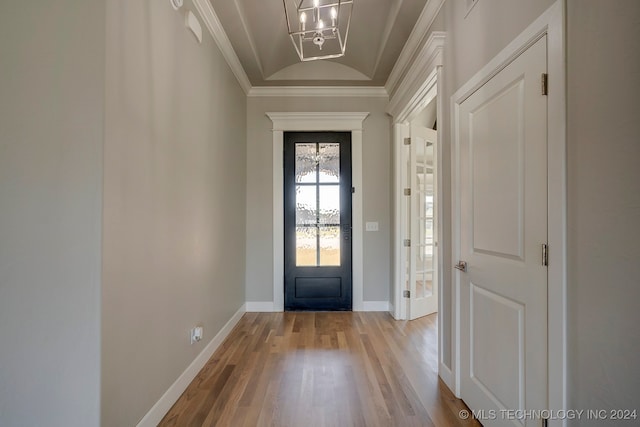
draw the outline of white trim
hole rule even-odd
[[[367,86],[261,86],[259,87],[253,86],[248,93],[248,97],[388,97],[388,93],[384,87]]]
[[[273,277],[272,279],[274,311],[284,311],[284,193],[283,184],[284,186],[283,165],[284,131],[276,129],[275,124],[277,119],[271,118],[274,125],[273,134],[273,163],[272,167],[273,173],[273,216],[272,220],[273,238]]]
[[[394,91],[402,76],[411,74],[405,72],[411,63],[411,60],[415,57],[421,43],[424,39],[438,14],[445,0],[429,0],[423,9],[398,58],[386,82],[385,87],[390,95]]]
[[[162,419],[178,399],[220,346],[240,320],[245,312],[245,305],[243,304],[186,369],[162,396],[137,425],[137,427],[154,427],[158,425]]]
[[[362,123],[369,113],[361,114],[362,119],[357,127],[355,123],[351,130],[352,136],[352,185],[355,190],[352,200],[352,311],[364,311],[364,261],[363,210],[363,138]]]
[[[232,46],[230,41],[223,28],[209,0],[193,0],[193,4],[205,23],[205,24],[225,59],[239,83],[245,94],[248,94],[251,89],[251,84]]]
[[[395,281],[393,285],[394,289],[394,308],[393,317],[397,320],[407,320],[407,305],[403,294],[406,270],[401,266],[405,266],[407,261],[403,244],[404,234],[402,219],[405,216],[403,187],[404,188],[403,144],[404,138],[409,136],[409,125],[401,123],[394,123],[393,129],[394,135],[394,201],[394,245],[395,261],[393,266]]]
[[[370,114],[367,112],[267,112],[266,115],[273,121],[273,130],[277,131],[362,131],[363,120]]]
[[[405,76],[399,84],[397,90],[392,96],[386,110],[393,117],[396,122],[405,122],[409,117],[412,112],[418,111],[419,104],[423,103],[429,89],[435,86],[437,68],[443,65],[443,50],[446,33],[442,32],[433,32],[422,47],[416,59],[411,65]]]
[[[452,387],[455,383],[455,377],[454,372],[450,369],[446,365],[439,361],[439,365],[438,374],[444,383],[453,391]],[[438,324],[441,325],[442,321],[441,323],[440,317],[438,320]],[[439,332],[440,335],[440,329]]]
[[[273,301],[246,301],[246,312],[276,312]]]
[[[443,164],[444,139],[442,129],[437,134],[436,168],[437,190],[436,208],[437,212],[436,236],[438,244],[437,248],[438,290],[438,313],[439,318],[438,323],[438,373],[447,386],[452,390],[455,385],[453,366],[447,366],[443,361],[444,347],[444,323],[442,319],[445,315],[450,318],[451,307],[445,307],[444,300],[444,248],[448,247],[449,241],[445,241],[444,226],[445,218],[443,197],[444,193]],[[436,100],[436,121],[438,124],[443,123],[443,119],[444,103],[443,96],[438,96]],[[443,67],[437,67],[436,85],[437,93],[443,94],[444,82]],[[453,365],[453,359],[449,363]]]
[[[390,309],[390,305],[388,301],[364,301],[363,304],[363,310],[361,311],[370,312],[388,312]]]
[[[566,150],[566,65],[565,36],[565,0],[558,0],[451,97],[453,212],[452,242],[453,248],[453,261],[459,259],[460,249],[460,228],[459,141],[457,131],[460,104],[480,87],[503,69],[544,34],[548,35],[548,57],[549,89],[547,114],[548,126],[548,237],[549,241],[548,298],[548,385],[549,409],[556,411],[567,409],[567,351],[566,346],[567,304],[566,293],[567,229],[566,216],[567,208],[566,171],[567,167]],[[460,305],[460,288],[459,273],[455,273],[454,282],[454,346],[453,353],[455,364],[454,372],[459,372],[460,362],[460,314],[458,309]],[[566,420],[550,420],[551,426],[566,426]],[[460,378],[456,377],[455,394],[459,396]]]
[[[403,211],[403,168],[402,161],[403,139],[409,133],[406,123],[414,118],[439,93],[443,93],[443,74],[442,70],[445,33],[433,31],[420,49],[421,56],[410,66],[409,71],[400,83],[386,110],[394,117],[395,191],[395,239],[394,243],[395,253],[395,278],[394,289],[395,303],[394,318],[399,319],[407,319],[407,305],[402,295],[405,279],[404,266],[406,261],[402,243],[403,235],[401,218],[405,215]],[[444,307],[444,273],[444,228],[443,179],[442,172],[443,132],[438,132],[436,168],[438,186],[436,203],[438,217],[436,234],[438,243],[438,307],[439,317],[450,314],[451,307]],[[453,366],[448,368],[443,362],[444,339],[443,322],[438,321],[438,354],[439,374],[450,389],[454,388]],[[438,96],[437,103],[437,122],[442,123],[443,100]]]
[[[274,311],[284,311],[284,244],[283,173],[282,169],[283,159],[283,145],[284,131],[352,131],[352,185],[356,190],[353,196],[352,209],[353,224],[352,237],[353,288],[352,299],[353,311],[363,311],[363,236],[362,181],[362,159],[363,121],[370,114],[366,112],[342,112],[338,113],[322,112],[267,112],[266,115],[273,121],[273,265],[273,299]]]
[[[566,71],[565,30],[566,4],[564,0],[559,0],[548,10],[548,71],[549,75],[548,108],[548,193],[549,227],[548,231],[549,257],[548,275],[549,279],[548,298],[548,314],[549,318],[548,339],[549,357],[548,362],[549,408],[555,412],[568,408],[567,387],[567,200],[566,109]],[[549,426],[567,426],[567,420],[551,420]]]

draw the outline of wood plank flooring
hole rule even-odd
[[[287,312],[283,313],[247,313],[164,418],[159,426],[262,426],[295,427],[388,426],[479,426],[476,421],[459,419],[458,412],[466,407],[437,377],[437,315],[432,315],[409,322],[395,320],[387,313],[343,312]]]

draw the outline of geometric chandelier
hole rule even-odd
[[[283,0],[289,36],[301,61],[307,61],[340,57],[344,56],[353,6],[353,0]]]

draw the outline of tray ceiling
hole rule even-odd
[[[416,22],[428,0],[354,0],[352,19],[345,56],[337,59],[306,62],[300,62],[288,34],[282,0],[210,0],[215,11],[252,86],[384,86],[393,67]]]

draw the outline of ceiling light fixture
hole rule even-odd
[[[289,36],[301,61],[308,61],[322,59],[336,58],[344,56],[353,6],[353,0],[283,0]]]

